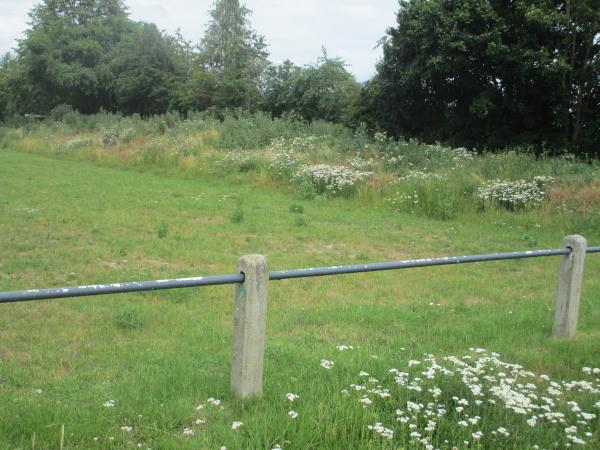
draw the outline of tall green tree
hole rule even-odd
[[[275,117],[280,117],[285,114],[293,111],[297,106],[297,99],[295,96],[295,84],[300,76],[302,68],[287,60],[279,65],[270,65],[265,75],[265,85],[263,98],[261,108],[269,112]]]
[[[295,75],[292,94],[294,109],[297,113],[307,120],[324,120],[332,122],[350,124],[358,99],[360,88],[353,75],[347,71],[345,62],[339,58],[329,58],[324,48],[323,54],[316,64],[307,66]]]
[[[138,113],[145,115],[160,114],[164,113],[171,107],[177,107],[174,101],[177,89],[185,80],[185,54],[181,52],[178,41],[160,32],[154,24],[142,23],[136,23],[133,32],[127,34],[115,48],[110,63],[111,81],[110,88],[115,99],[117,109],[127,114]]]
[[[280,65],[270,68],[266,81],[265,95],[263,107],[277,117],[287,113],[292,113],[308,121],[322,120],[352,125],[359,97],[360,87],[353,75],[347,71],[345,62],[339,58],[329,58],[323,49],[323,54],[315,64],[299,67],[290,62],[286,61]]]
[[[122,0],[45,0],[30,11],[31,28],[27,30],[25,38],[19,42],[18,53],[25,77],[24,82],[29,84],[32,96],[32,106],[36,112],[46,112],[59,103],[66,103],[85,113],[95,112],[102,108],[112,109],[114,101],[110,88],[110,57],[114,48],[131,29],[131,23],[128,19],[125,7]]]
[[[384,55],[375,78],[366,87],[373,96],[369,101],[372,114],[379,125],[395,134],[450,141],[461,145],[498,146],[525,143],[539,146],[566,147],[582,151],[594,140],[600,141],[598,134],[589,126],[593,122],[600,79],[597,74],[600,26],[600,0],[523,0],[518,2],[502,0],[413,0],[401,2],[396,26],[389,29],[383,44]]]
[[[18,101],[17,82],[19,78],[19,73],[18,60],[10,52],[0,58],[0,121],[6,119],[16,112],[16,106]]]
[[[202,63],[207,72],[213,74],[216,81],[213,103],[217,106],[223,108],[230,108],[239,107],[251,110],[256,109],[260,100],[262,77],[268,65],[266,45],[264,38],[253,30],[249,20],[250,11],[237,0],[216,0],[210,12],[210,20],[204,36],[200,44],[200,55]]]

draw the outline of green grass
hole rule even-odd
[[[0,305],[0,449],[31,448],[31,435],[36,432],[37,448],[58,449],[60,425],[65,425],[65,449],[113,448],[192,449],[269,449],[278,443],[285,449],[416,448],[401,425],[393,421],[395,402],[407,400],[406,391],[394,391],[393,400],[362,409],[356,398],[343,396],[339,391],[358,381],[362,369],[383,380],[391,367],[405,368],[409,359],[423,360],[423,353],[463,356],[474,346],[501,353],[502,359],[556,379],[581,379],[582,366],[600,367],[600,256],[588,256],[578,334],[572,341],[550,339],[559,259],[551,258],[273,282],[270,287],[264,390],[263,398],[244,403],[235,401],[228,391],[234,299],[232,286]],[[279,269],[536,248],[557,248],[566,234],[580,232],[594,245],[600,244],[600,230],[583,215],[572,221],[559,221],[547,214],[486,211],[443,222],[391,211],[384,203],[363,204],[351,198],[301,198],[289,191],[231,178],[171,176],[100,167],[89,163],[0,150],[0,290],[233,273],[240,255],[255,253],[267,254],[272,269]],[[524,423],[525,418],[497,409],[481,408],[486,436],[476,447],[530,448],[533,444],[565,446],[563,425],[543,424],[534,429]],[[447,421],[439,424],[437,447],[447,448],[444,438],[461,445],[471,434]],[[379,421],[396,429],[396,440],[388,444],[366,427]],[[502,441],[492,440],[489,430],[505,425],[512,435]],[[197,417],[208,420],[191,437],[182,433]],[[194,408],[210,397],[221,398],[223,407]],[[336,361],[331,371],[318,367],[322,358]],[[589,447],[599,448],[597,419]],[[590,412],[592,396],[580,394],[580,402]],[[352,351],[337,352],[339,343],[361,347]],[[291,406],[285,396],[289,391],[301,395]],[[296,420],[286,416],[290,406],[300,414]],[[232,432],[233,420],[242,421],[246,425]],[[130,433],[121,430],[122,425],[134,427]],[[115,407],[102,406],[112,398]]]

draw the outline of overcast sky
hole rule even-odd
[[[248,0],[244,3],[253,12],[251,19],[254,28],[266,37],[272,62],[279,63],[287,58],[300,65],[314,62],[321,55],[321,47],[325,46],[330,57],[339,56],[349,64],[348,68],[361,82],[373,76],[375,64],[381,54],[381,50],[376,48],[377,42],[385,33],[386,28],[393,25],[398,7],[398,0]],[[196,43],[200,40],[208,18],[207,14],[213,0],[126,0],[131,18],[135,20],[153,22],[171,34],[179,28],[186,39]],[[16,39],[21,38],[29,20],[27,13],[39,0],[0,0],[0,55],[16,46]]]

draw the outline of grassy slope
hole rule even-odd
[[[365,432],[364,411],[347,409],[338,393],[358,370],[376,371],[421,353],[462,354],[475,345],[501,353],[504,359],[553,376],[576,377],[581,365],[600,366],[600,276],[600,257],[589,256],[578,337],[568,343],[550,339],[558,259],[553,258],[278,282],[271,284],[264,400],[241,405],[228,396],[228,382],[234,289],[219,287],[0,306],[0,448],[25,448],[35,430],[40,448],[56,448],[59,424],[66,424],[66,448],[126,448],[141,443],[146,448],[264,448],[290,440],[286,448],[381,448],[381,443]],[[89,164],[4,151],[0,152],[0,286],[1,290],[234,272],[238,256],[258,252],[268,255],[273,269],[509,250],[558,247],[566,232],[581,232],[596,246],[600,240],[600,230],[569,230],[548,220],[537,227],[534,218],[501,214],[480,216],[460,222],[440,222],[392,214],[388,209],[355,204],[345,199],[302,201],[285,192],[223,180],[186,179],[103,168]],[[211,396],[223,399],[226,408],[210,416],[206,431],[186,439],[181,432],[198,415],[193,406]],[[362,346],[330,373],[319,368],[319,360],[341,358],[334,349],[339,343]],[[285,392],[301,393],[302,402],[294,406],[301,416],[293,422],[286,415]],[[118,327],[115,315],[134,317],[145,322],[141,330]],[[238,197],[243,200],[244,222],[236,224],[230,220]],[[289,206],[301,202],[306,226],[299,226]],[[234,433],[229,428],[232,420],[241,420],[247,425]],[[156,233],[164,221],[168,226],[168,235],[161,240]],[[108,398],[118,401],[115,409],[101,406]],[[133,433],[119,431],[122,425],[133,425]]]

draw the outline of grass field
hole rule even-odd
[[[550,338],[559,258],[502,262],[275,282],[270,283],[264,397],[246,403],[237,402],[228,393],[234,295],[232,286],[0,305],[0,449],[32,448],[32,435],[35,433],[36,449],[59,449],[60,426],[64,425],[64,449],[116,448],[177,449],[561,448],[584,440],[588,448],[600,448],[600,376],[591,369],[600,367],[600,256],[590,255],[587,260],[578,335],[570,342]],[[239,178],[180,176],[101,167],[90,163],[0,149],[0,290],[234,273],[238,256],[251,253],[267,254],[272,270],[484,252],[559,247],[565,234],[580,233],[591,245],[600,245],[600,229],[580,215],[577,221],[558,220],[549,214],[513,213],[497,209],[439,221],[411,214],[396,214],[386,204],[357,202],[351,198],[317,196],[307,201],[290,190],[259,183],[241,183]],[[536,414],[546,414],[542,397],[550,397],[549,409],[565,415],[540,417],[528,424]],[[499,363],[491,352],[498,352],[502,361],[521,365],[536,375]],[[452,359],[443,359],[447,354],[461,359],[475,369],[464,369]],[[453,375],[436,372],[436,364],[453,369]],[[553,394],[544,373],[558,384]],[[434,376],[431,380],[422,371],[433,366]],[[537,407],[523,405],[522,393]],[[321,367],[322,359],[335,364],[329,369]],[[285,397],[290,392],[300,397],[292,402]],[[206,403],[210,397],[221,401],[220,405]],[[504,385],[503,395],[490,387]],[[480,396],[474,386],[480,383],[484,393]],[[339,344],[355,347],[340,352]],[[232,430],[232,422],[244,423]]]

